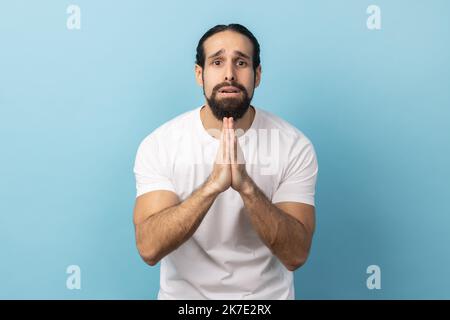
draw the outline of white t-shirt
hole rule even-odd
[[[251,224],[239,193],[230,188],[217,197],[192,237],[161,260],[159,299],[295,299],[293,275],[264,244]],[[300,131],[286,121],[264,110],[255,107],[255,117],[251,126],[238,140],[244,156],[248,174],[269,199],[274,203],[285,201],[293,201],[314,205],[315,186],[318,170],[318,165],[315,150],[309,139]],[[201,106],[176,117],[156,129],[141,142],[137,152],[134,169],[136,180],[137,196],[156,190],[169,190],[175,192],[183,202],[193,191],[203,184],[211,172],[219,145],[219,140],[211,136],[203,126],[200,116]]]

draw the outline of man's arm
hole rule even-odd
[[[248,177],[240,193],[242,198],[247,212],[254,227],[264,243],[280,260],[288,270],[293,271],[304,264],[306,262],[310,249],[315,226],[315,207],[307,204],[292,202],[281,202],[273,205],[270,201],[252,180]]]
[[[201,187],[196,190],[185,200],[178,204],[173,204],[178,198],[172,191],[155,191],[147,193],[137,198],[134,214],[134,221],[136,237],[136,242],[139,253],[145,262],[153,266],[165,256],[174,250],[191,237],[200,224],[209,209],[217,196],[219,194],[211,188],[208,179]],[[151,202],[154,207],[156,204],[170,206],[155,212],[148,209]],[[167,201],[162,201],[162,197],[166,197]]]
[[[192,236],[198,227],[214,201],[219,194],[229,188],[231,184],[231,169],[229,165],[225,160],[229,158],[228,134],[222,130],[219,147],[213,169],[210,175],[203,184],[181,203],[175,193],[161,190],[149,192],[140,196],[136,199],[136,203],[134,211],[134,220],[136,239],[136,244],[139,252],[144,261],[153,266],[165,256],[177,248]]]
[[[225,121],[225,128],[230,130],[229,141],[230,149],[230,156],[232,172],[232,188],[239,192],[243,201],[247,212],[254,227],[262,240],[274,255],[278,257],[288,270],[293,271],[305,263],[310,249],[315,226],[315,207],[310,205],[296,202],[282,202],[275,205],[271,203],[247,173],[244,160],[234,130],[234,122],[232,118]]]

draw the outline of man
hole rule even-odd
[[[305,135],[287,122],[268,112],[250,105],[255,90],[261,81],[260,47],[252,33],[241,24],[217,25],[205,33],[198,43],[195,70],[196,80],[203,89],[206,103],[173,119],[159,127],[142,141],[137,152],[134,170],[136,178],[137,193],[134,215],[137,248],[143,260],[152,266],[161,261],[159,299],[295,299],[293,271],[305,263],[308,256],[315,227],[314,197],[318,166],[313,145]],[[262,152],[268,144],[270,151]]]

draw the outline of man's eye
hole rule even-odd
[[[246,62],[242,60],[240,60],[239,62],[238,60],[238,65],[241,66],[246,66]]]
[[[218,65],[222,62],[220,60],[216,60],[214,61],[213,62],[214,65]]]

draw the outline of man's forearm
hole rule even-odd
[[[218,194],[209,187],[209,179],[202,186],[197,189],[185,200],[179,204],[160,211],[150,216],[136,227],[137,239],[138,243],[145,253],[143,257],[145,261],[151,265],[154,265],[165,256],[177,248],[192,236],[198,227],[214,201]]]
[[[264,243],[280,260],[288,269],[292,271],[305,262],[311,245],[309,239],[305,226],[299,221],[271,203],[271,202],[251,179],[246,183],[246,187],[240,193],[247,212],[254,227]]]

